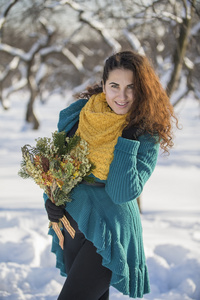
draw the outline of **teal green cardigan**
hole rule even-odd
[[[140,215],[136,199],[142,192],[144,185],[151,175],[155,167],[158,155],[159,145],[154,139],[148,135],[143,135],[136,141],[119,137],[114,152],[114,158],[110,166],[109,174],[105,184],[105,188],[91,186],[80,184],[74,188],[71,194],[72,202],[66,204],[66,209],[78,224],[80,230],[84,233],[85,237],[93,243],[102,257],[102,264],[112,271],[111,285],[124,294],[134,298],[142,298],[144,294],[150,291],[148,274],[143,247],[142,230]],[[78,120],[80,111],[87,101],[86,99],[81,99],[60,112],[60,116],[58,124],[58,130],[68,132]],[[51,228],[49,232],[53,237],[52,242],[52,250],[56,255],[56,266],[60,269],[61,275],[67,276],[65,269],[63,258],[63,252],[58,243],[58,239],[53,230]],[[96,180],[100,181],[97,177]]]

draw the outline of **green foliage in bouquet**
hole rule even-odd
[[[57,205],[61,205],[67,202],[71,201],[70,196],[71,190],[79,183],[83,180],[92,182],[94,180],[89,175],[94,168],[94,166],[87,157],[88,153],[88,147],[86,142],[76,135],[70,138],[66,137],[66,132],[57,132],[52,133],[52,139],[45,137],[36,139],[36,146],[24,145],[22,148],[22,158],[21,167],[18,173],[23,179],[32,178],[36,184],[40,186],[52,201]]]

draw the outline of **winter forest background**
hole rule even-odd
[[[143,299],[156,300],[200,300],[200,206],[199,202],[200,196],[199,188],[200,178],[200,108],[199,104],[200,92],[200,0],[140,0],[136,1],[126,0],[78,0],[58,1],[0,0],[0,174],[0,299],[21,300],[25,299],[50,300],[56,299],[64,280],[55,268],[55,258],[50,252],[51,239],[47,234],[48,222],[41,197],[42,193],[32,182],[24,181],[17,176],[21,158],[20,147],[27,143],[33,144],[36,137],[50,135],[56,128],[59,111],[73,101],[73,95],[84,90],[87,86],[96,82],[100,82],[104,60],[111,54],[120,50],[132,49],[146,55],[152,62],[169,96],[183,128],[175,132],[175,146],[169,157],[159,157],[155,172],[145,188],[141,198],[144,239],[151,282],[152,292]],[[111,300],[128,298],[111,288]]]

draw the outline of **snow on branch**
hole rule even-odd
[[[8,75],[11,70],[15,70],[18,67],[20,59],[19,61],[19,57],[14,57],[11,61],[6,67],[4,71],[1,72],[0,77],[0,82],[2,82]]]
[[[85,69],[80,59],[77,58],[71,51],[66,48],[65,47],[62,51],[63,55],[67,57],[75,67],[78,71],[83,72],[85,72]]]
[[[18,1],[19,0],[14,0],[10,2],[7,6],[3,12],[0,17],[0,32],[3,26],[6,21],[6,16],[7,16],[9,12],[13,5],[14,6]]]
[[[39,21],[46,33],[48,37],[51,37],[55,31],[55,28],[54,27],[49,25],[47,21],[44,17],[40,17]]]
[[[123,32],[124,35],[127,39],[131,45],[132,48],[140,54],[143,55],[145,55],[145,52],[139,40],[136,36],[136,35],[131,32],[130,32],[126,29],[124,29]]]
[[[53,53],[61,53],[63,48],[67,46],[67,45],[76,34],[78,34],[82,27],[82,25],[78,26],[67,39],[63,39],[61,43],[59,44],[54,44],[50,46],[42,48],[40,51],[40,55],[43,56],[43,57]]]
[[[26,52],[19,48],[15,47],[2,43],[0,43],[0,51],[3,51],[15,57],[19,57],[22,61],[29,62],[33,59],[34,55],[43,47],[47,46],[49,40],[54,31],[53,30],[52,28],[46,26],[47,22],[43,19],[41,19],[40,22],[46,32],[46,35],[39,38],[32,46],[28,52]]]
[[[98,31],[105,41],[113,50],[113,52],[117,52],[121,50],[121,46],[110,34],[108,30],[104,27],[103,23],[99,22],[100,21],[89,19],[91,18],[84,16],[83,13],[80,17],[80,21],[82,21],[87,24],[92,28],[97,31]]]
[[[8,96],[12,93],[17,91],[21,89],[27,85],[27,79],[23,77],[24,78],[22,78],[18,81],[8,88],[4,90],[4,100],[7,100]]]
[[[28,61],[32,60],[33,56],[43,47],[47,45],[48,41],[48,37],[43,37],[41,38],[34,43],[28,53],[25,54],[22,59],[28,62]]]
[[[22,60],[26,62],[28,62],[32,59],[34,55],[41,47],[41,46],[45,46],[47,43],[47,39],[45,38],[41,38],[34,43],[29,51],[30,52],[26,52],[21,49],[5,44],[1,43],[0,46],[0,51],[3,51],[15,57],[17,56],[18,57]]]
[[[98,21],[99,20],[94,20],[94,17],[88,16],[87,17],[87,12],[85,8],[85,10],[78,4],[71,0],[64,0],[60,2],[60,4],[65,5],[67,4],[68,5],[76,11],[79,12],[79,20],[87,24],[93,29],[97,31],[102,36],[105,41],[113,50],[113,52],[117,52],[121,50],[121,45],[113,38],[109,32],[105,27],[102,22]]]
[[[161,14],[162,16],[167,18],[173,21],[177,21],[175,22],[181,24],[183,23],[183,19],[169,12],[163,11],[164,12],[159,11],[159,12],[156,13],[160,16]]]
[[[26,53],[21,49],[14,47],[11,46],[6,44],[0,43],[0,51],[3,51],[13,56],[17,56],[22,59],[25,60],[27,60],[23,57],[25,57]]]
[[[84,12],[84,11],[81,6],[77,3],[71,0],[61,0],[60,3],[62,5],[68,4],[70,7],[77,11],[81,13]]]

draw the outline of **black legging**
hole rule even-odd
[[[58,300],[109,300],[109,288],[112,272],[107,268],[102,265],[102,257],[97,253],[94,245],[89,241],[85,237],[79,230],[77,224],[67,212],[67,218],[69,219],[70,223],[76,231],[75,237],[73,240],[65,228],[64,231],[64,259],[65,263],[66,271],[68,275],[60,294]]]

